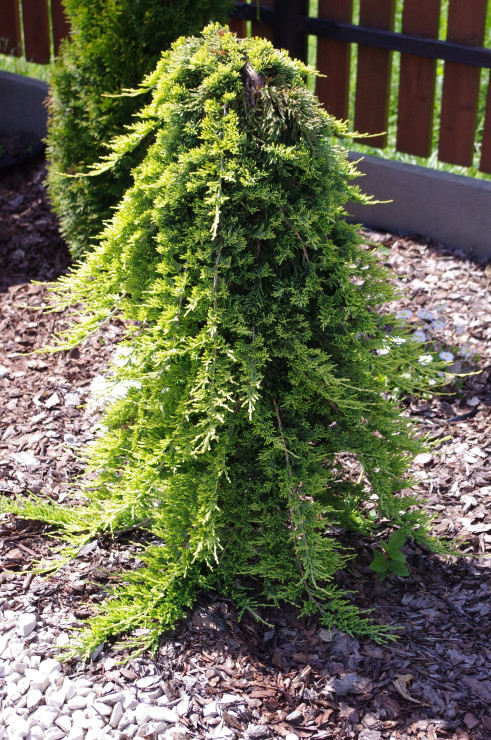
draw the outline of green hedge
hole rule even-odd
[[[104,221],[112,216],[113,209],[131,183],[131,170],[138,161],[138,156],[129,157],[112,171],[96,179],[65,177],[84,171],[107,152],[106,144],[114,135],[121,134],[142,101],[131,97],[108,97],[120,92],[122,88],[132,88],[138,85],[146,74],[153,69],[160,55],[177,37],[197,32],[210,20],[224,20],[231,4],[229,0],[105,0],[64,0],[65,9],[71,25],[71,36],[64,42],[51,79],[51,96],[47,142],[49,165],[48,184],[49,194],[74,258],[79,258],[93,246],[93,240],[102,229]]]

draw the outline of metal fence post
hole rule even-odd
[[[287,49],[291,56],[300,60],[306,62],[307,58],[307,37],[305,31],[305,19],[308,14],[308,0],[275,0],[274,11],[274,47]]]

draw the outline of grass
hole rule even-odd
[[[54,62],[54,45],[52,28],[50,26],[50,40],[51,60],[50,64],[38,64],[33,62],[27,61],[24,56],[16,57],[12,55],[7,47],[6,39],[2,37],[0,28],[0,48],[4,53],[0,53],[0,70],[22,75],[49,82],[50,75],[52,66]],[[23,5],[21,1],[17,0],[20,20],[21,36],[21,49],[25,52],[23,24],[22,20],[23,12]],[[47,0],[49,17],[51,18],[51,0]]]
[[[47,65],[38,64],[26,61],[23,57],[15,57],[11,55],[0,54],[0,70],[22,75],[42,80],[48,82],[51,70],[51,64]]]

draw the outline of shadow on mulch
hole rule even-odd
[[[10,286],[33,281],[52,281],[68,269],[71,259],[67,246],[59,233],[57,221],[51,211],[44,184],[46,170],[43,156],[39,154],[20,166],[1,170],[0,178],[0,293],[7,291]]]
[[[231,601],[202,594],[195,609],[176,630],[163,636],[157,655],[130,660],[113,675],[104,668],[104,655],[114,655],[110,648],[85,670],[108,682],[119,674],[130,683],[144,676],[149,665],[155,665],[172,698],[178,699],[183,691],[199,705],[222,696],[234,697],[233,714],[225,714],[225,722],[240,733],[259,720],[265,731],[264,738],[280,738],[294,732],[298,738],[357,738],[364,740],[417,738],[421,740],[485,740],[491,733],[489,663],[490,593],[482,577],[480,560],[447,562],[438,557],[422,553],[414,546],[406,547],[411,577],[402,579],[392,576],[382,584],[368,568],[371,549],[353,538],[360,557],[355,567],[338,574],[338,580],[351,584],[357,606],[371,610],[375,621],[403,626],[398,641],[381,645],[321,627],[314,619],[301,619],[295,609],[258,609],[260,622],[247,612],[241,620]],[[112,552],[128,550],[127,535],[118,542],[100,541],[66,571],[47,580],[36,578],[29,586],[32,592],[32,603],[40,607],[52,599],[79,618],[88,617],[103,595],[99,587],[110,585],[104,575],[110,546]],[[38,524],[21,522],[4,533],[3,552],[10,552],[21,543],[22,551],[17,550],[17,563],[5,559],[4,582],[14,582],[28,565],[29,555],[46,556],[49,543]],[[202,738],[213,728],[201,712],[189,718],[189,729]],[[81,569],[86,586],[81,588],[77,569]]]

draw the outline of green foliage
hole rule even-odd
[[[64,0],[65,11],[71,26],[71,36],[63,42],[61,52],[52,72],[47,144],[49,161],[48,186],[50,197],[73,256],[77,259],[94,246],[94,241],[132,181],[131,169],[140,161],[136,153],[96,180],[64,177],[85,171],[106,153],[108,140],[122,131],[143,101],[129,97],[116,97],[123,89],[138,85],[145,74],[153,70],[160,55],[177,37],[198,32],[210,20],[224,20],[231,0],[181,0],[177,3],[170,0]]]
[[[369,566],[372,570],[379,574],[380,579],[383,581],[389,572],[399,576],[409,576],[409,570],[406,563],[406,558],[402,551],[404,545],[406,540],[406,535],[402,528],[393,532],[387,542],[381,539],[382,551],[374,549],[374,557]]]
[[[114,382],[126,388],[125,396],[109,404],[103,417],[105,431],[88,450],[88,475],[84,485],[85,505],[68,510],[53,504],[9,502],[3,508],[56,525],[74,550],[102,533],[113,535],[137,525],[148,531],[149,544],[141,557],[143,567],[123,575],[123,582],[83,635],[81,651],[87,656],[104,639],[140,628],[132,647],[155,647],[160,633],[177,622],[201,589],[213,589],[234,599],[242,610],[292,602],[305,614],[318,613],[321,623],[380,640],[391,636],[390,628],[373,624],[334,583],[334,576],[353,556],[332,534],[333,527],[369,534],[390,523],[428,546],[440,547],[428,534],[429,522],[408,489],[407,471],[413,456],[425,447],[391,395],[391,388],[413,390],[411,368],[418,363],[420,348],[401,321],[379,308],[394,296],[389,274],[360,243],[356,228],[344,221],[346,201],[365,198],[349,181],[357,174],[333,136],[345,127],[329,117],[303,83],[311,70],[260,38],[239,40],[220,26],[208,26],[199,38],[179,39],[140,88],[152,94],[127,134],[114,140],[110,154],[92,173],[116,169],[136,150],[140,165],[98,247],[56,287],[58,307],[76,306],[72,326],[54,349],[73,347],[117,314],[128,322],[121,355],[112,368]],[[353,459],[360,467],[353,476]]]

